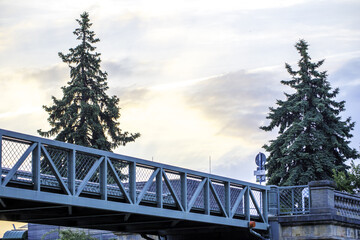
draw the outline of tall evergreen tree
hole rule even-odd
[[[298,63],[299,70],[295,71],[289,64],[285,64],[286,69],[291,76],[291,80],[281,81],[281,83],[294,89],[294,93],[291,94],[285,93],[286,101],[277,100],[278,107],[275,108],[269,107],[270,112],[267,118],[271,120],[270,125],[259,127],[266,131],[270,131],[277,127],[279,135],[275,140],[271,140],[269,145],[264,145],[265,150],[270,153],[266,167],[267,167],[268,184],[281,185],[293,185],[306,184],[310,181],[315,180],[332,179],[333,171],[344,171],[348,168],[345,164],[345,160],[358,158],[358,154],[356,150],[349,147],[349,140],[352,136],[351,131],[354,127],[354,122],[349,118],[343,121],[339,115],[345,110],[345,101],[336,102],[335,98],[339,92],[339,89],[332,90],[330,84],[327,80],[327,71],[319,72],[318,68],[323,64],[324,60],[313,62],[308,54],[308,45],[306,41],[300,40],[295,46],[301,57]]]
[[[108,89],[107,82],[107,73],[100,70],[100,53],[94,52],[96,48],[93,44],[99,42],[99,38],[95,38],[95,33],[90,30],[91,25],[88,12],[80,14],[81,18],[76,20],[80,26],[73,32],[81,43],[74,48],[70,48],[68,54],[59,53],[59,57],[69,66],[71,79],[66,86],[62,87],[63,95],[63,99],[58,99],[52,96],[53,106],[42,106],[49,114],[48,120],[52,128],[48,131],[37,130],[41,136],[49,137],[56,135],[55,139],[61,141],[67,142],[108,151],[120,145],[124,145],[129,142],[133,141],[141,135],[138,133],[133,134],[126,132],[122,132],[117,121],[120,116],[118,104],[120,100],[115,96],[110,97],[105,93]]]
[[[337,186],[337,190],[344,191],[352,194],[356,193],[360,193],[360,164],[356,165],[353,160],[350,164],[350,169],[346,172],[336,172],[334,169],[333,174],[334,180]]]

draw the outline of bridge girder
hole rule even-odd
[[[267,197],[268,187],[195,171],[98,150],[4,130],[0,129],[0,157],[1,174],[0,183],[0,218],[6,220],[110,230],[153,234],[200,229],[227,229],[242,230],[248,228],[249,221],[255,221],[257,230],[266,231],[268,227],[267,214]]]

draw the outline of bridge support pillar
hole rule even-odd
[[[334,200],[334,191],[336,186],[334,181],[328,180],[322,180],[320,181],[313,181],[309,183],[310,192],[311,200],[311,206],[310,213],[312,214],[333,213],[335,205]]]
[[[279,213],[279,201],[278,197],[279,191],[277,186],[270,186],[270,190],[268,192],[268,204],[269,208],[268,212],[269,216],[277,216]]]
[[[310,212],[300,212],[297,214],[284,214],[279,207],[276,207],[276,200],[271,197],[271,193],[275,194],[277,189],[272,187],[269,194],[269,209],[272,214],[269,218],[270,232],[271,239],[285,240],[322,239],[338,239],[351,240],[360,239],[360,220],[358,216],[356,208],[360,202],[358,196],[343,193],[335,191],[335,182],[327,180],[315,181],[309,183],[310,195]],[[344,211],[342,210],[342,203],[344,206]],[[348,215],[344,215],[345,210]],[[281,202],[280,206],[285,203]]]

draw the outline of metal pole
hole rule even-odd
[[[76,171],[75,173],[76,167],[76,151],[73,149],[72,148],[68,154],[68,186],[69,190],[72,195],[75,195],[75,185]]]
[[[32,153],[32,174],[33,186],[34,190],[39,191],[40,191],[40,165],[41,147],[40,142],[38,142],[36,147],[35,148]]]
[[[210,213],[210,198],[209,183],[210,179],[208,177],[207,179],[204,186],[204,204],[205,214],[209,215]]]
[[[100,189],[101,199],[103,200],[107,200],[107,172],[108,174],[107,167],[108,163],[107,162],[109,161],[107,157],[105,157],[100,166],[99,181],[100,179]]]
[[[183,208],[186,213],[188,208],[187,205],[187,174],[185,172],[180,174],[181,184],[181,200],[183,207]]]
[[[129,194],[131,199],[133,203],[136,203],[136,163],[134,162],[130,162],[129,165]]]
[[[225,211],[226,211],[228,216],[230,217],[231,215],[231,195],[230,197],[231,191],[230,186],[230,182],[225,182],[224,187],[225,185]]]
[[[157,175],[156,178],[156,196],[157,206],[158,208],[162,208],[163,206],[163,183],[162,178],[163,170],[161,167],[160,170]]]

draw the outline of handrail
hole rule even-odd
[[[249,220],[256,221],[260,229],[267,230],[268,222],[268,209],[267,196],[269,187],[243,181],[178,167],[100,150],[0,129],[0,187],[4,188],[13,187],[22,188],[30,186],[35,190],[40,191],[54,192],[71,197],[86,198],[98,198],[105,201],[113,201],[125,203],[136,207],[144,204],[149,207],[167,209],[177,212],[181,212],[184,217],[189,213],[199,214],[199,221],[212,218],[204,218],[200,216],[214,216],[218,223],[248,226]],[[155,210],[146,213],[157,214]],[[225,219],[222,222],[219,217]]]
[[[338,191],[334,191],[334,204],[337,214],[342,216],[360,219],[360,196],[353,195],[348,193]]]

